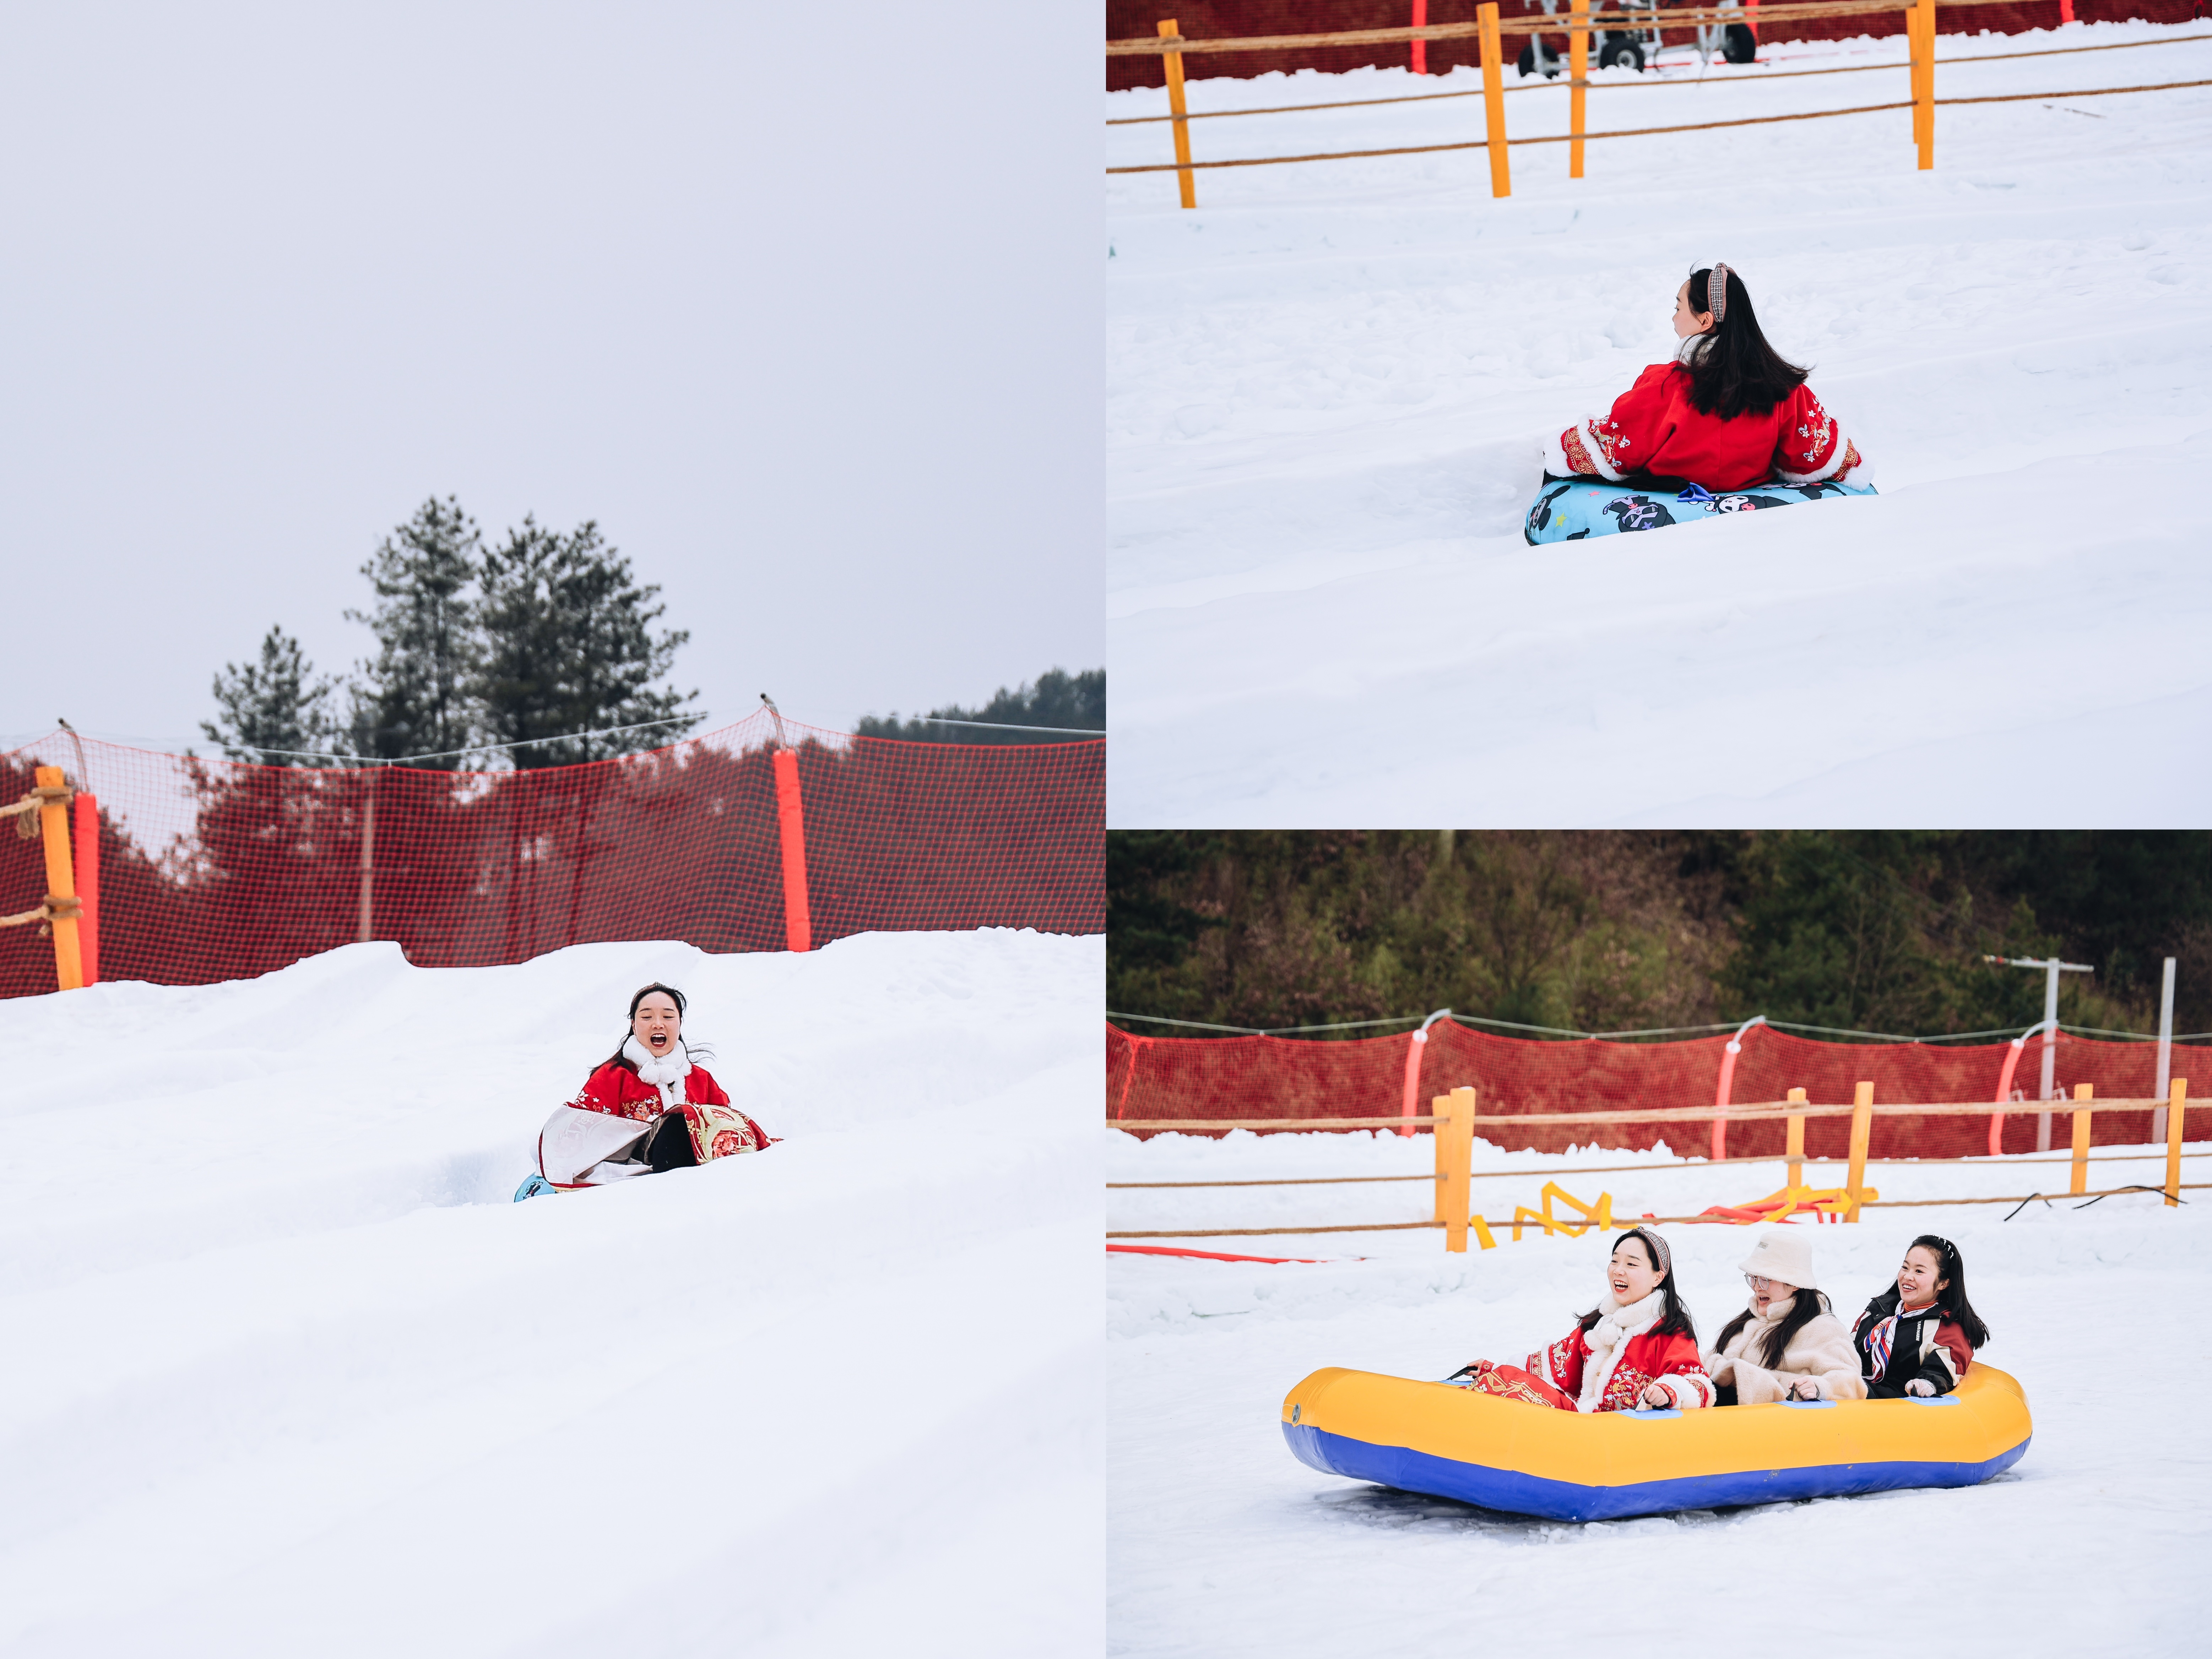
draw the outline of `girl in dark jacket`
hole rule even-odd
[[[1962,1258],[1956,1244],[1934,1235],[1923,1235],[1908,1248],[1895,1283],[1874,1298],[1856,1321],[1852,1335],[1869,1398],[1932,1397],[1953,1392],[1971,1365],[1973,1352],[1990,1340],[1988,1329],[1969,1304],[1964,1286]]]

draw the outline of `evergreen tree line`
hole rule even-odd
[[[950,705],[929,710],[930,719],[864,716],[854,728],[858,735],[916,741],[965,744],[1028,744],[1085,741],[1080,735],[1030,730],[989,731],[988,726],[1070,728],[1103,735],[1106,728],[1104,669],[1073,674],[1056,667],[1012,691],[1001,687],[988,702],[974,710]]]
[[[2061,1021],[2113,1030],[2154,1031],[2163,957],[2177,958],[2176,1033],[2212,1030],[2212,832],[1113,832],[1108,836],[1109,1007],[1115,1012],[1265,1029],[1386,1018],[1449,1007],[1459,1013],[1583,1032],[1735,1022],[1752,1015],[1848,1030],[1929,1036],[2025,1026],[2042,1018],[2043,973],[1984,962],[1984,956],[2064,957],[2096,971],[2062,975]],[[1199,1035],[1132,1021],[1140,1034]]]
[[[701,722],[696,694],[653,685],[667,673],[689,631],[651,629],[665,611],[657,586],[636,583],[628,559],[605,543],[592,520],[563,535],[528,518],[492,545],[452,496],[428,501],[384,540],[361,569],[375,594],[372,609],[343,613],[374,631],[377,653],[343,678],[319,677],[295,638],[274,625],[262,642],[258,663],[227,664],[213,682],[218,716],[202,728],[230,759],[310,767],[355,757],[452,771],[471,757],[503,754],[520,769],[565,765],[662,746]],[[649,724],[649,728],[596,738],[576,735]]]

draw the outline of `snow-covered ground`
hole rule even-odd
[[[1916,171],[1908,112],[1589,143],[1586,179],[1570,181],[1564,144],[1513,149],[1513,196],[1492,200],[1482,151],[1199,173],[1199,211],[1178,210],[1172,173],[1109,177],[1109,610],[1116,691],[1111,820],[1127,825],[1473,823],[2197,823],[2212,803],[2212,774],[2171,763],[2212,737],[2212,581],[2198,498],[2212,432],[2212,87],[1938,108],[1935,171]],[[1641,367],[1668,356],[1674,290],[1692,264],[1720,258],[1741,270],[1771,340],[1800,362],[1875,465],[1881,497],[1536,550],[1521,539],[1542,436],[1607,406]],[[1903,37],[1774,48],[1768,66],[1653,78],[1599,71],[1591,129],[1656,126],[1905,99]],[[2088,24],[2018,36],[1946,36],[1939,45],[1939,98],[2212,79],[2212,27]],[[1480,98],[1194,122],[1198,159],[1378,148],[1480,137]],[[1468,89],[1479,77],[1376,70],[1194,83],[1197,112]],[[1506,100],[1515,136],[1565,131],[1566,91],[1534,86]],[[1172,160],[1167,126],[1109,127],[1109,166]],[[2130,41],[2162,44],[1979,65],[1942,58]],[[1111,118],[1164,112],[1164,92],[1109,94]],[[1897,67],[1782,83],[1783,73],[1863,64]]]
[[[0,1004],[11,1146],[0,1210],[0,1650],[11,1655],[1094,1654],[1102,1638],[1096,1107],[1103,939],[996,933],[856,936],[809,955],[708,956],[679,945],[592,945],[501,969],[416,970],[392,944],[349,946],[255,981],[183,990],[126,983]],[[579,1194],[511,1203],[544,1117],[617,1043],[629,990],[657,976],[690,994],[687,1036],[719,1049],[710,1070],[782,1143],[766,1152]]]
[[[1595,1650],[1705,1656],[1729,1648],[1850,1644],[1863,1632],[1911,1626],[1929,1646],[1959,1655],[2201,1654],[2212,1595],[2202,1564],[2212,1540],[2212,1429],[2188,1382],[2212,1365],[2212,1328],[2190,1313],[2203,1295],[2208,1206],[2128,1194],[2076,1211],[2065,1198],[2002,1221],[2008,1206],[1884,1209],[1812,1232],[1818,1270],[1838,1310],[1852,1314],[1887,1282],[1911,1236],[1934,1231],[1961,1245],[1972,1300],[1994,1334],[1983,1357],[2022,1381],[2036,1422],[2033,1444],[2013,1470],[1978,1489],[1901,1492],[1577,1526],[1505,1516],[1320,1474],[1292,1458],[1277,1426],[1281,1396],[1325,1364],[1437,1377],[1477,1357],[1516,1361],[1595,1302],[1607,1240],[1540,1237],[1449,1257],[1434,1231],[1188,1241],[1219,1252],[1328,1258],[1322,1266],[1270,1266],[1121,1255],[1109,1256],[1109,1653],[1152,1656]],[[1237,1135],[1218,1141],[1113,1135],[1106,1156],[1110,1181],[1190,1181],[1428,1172],[1425,1139]],[[1110,1227],[1251,1226],[1419,1218],[1427,1189],[1407,1186],[1109,1193]],[[1559,1178],[1577,1196],[1670,1214],[1760,1195],[1782,1183],[1781,1164]],[[1669,1230],[1681,1284],[1702,1336],[1710,1339],[1741,1304],[1748,1229],[1680,1225]],[[2067,1167],[2012,1158],[2002,1167],[1875,1168],[1884,1196],[1957,1197],[2065,1188]],[[1620,1152],[1507,1156],[1478,1147],[1477,1170],[1525,1167],[1527,1176],[1477,1182],[1488,1215],[1509,1215],[1561,1166],[1650,1161]],[[2160,1179],[2148,1158],[2091,1164],[2090,1189]],[[2184,1182],[2211,1179],[2212,1159],[2191,1158]]]

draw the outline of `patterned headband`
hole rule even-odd
[[[1730,268],[1717,261],[1711,269],[1707,287],[1708,303],[1706,309],[1713,317],[1716,328],[1724,320],[1726,300],[1726,283]]]
[[[1645,1240],[1654,1258],[1654,1264],[1662,1273],[1671,1276],[1671,1255],[1667,1243],[1656,1230],[1639,1227],[1632,1230],[1623,1237],[1637,1237]]]

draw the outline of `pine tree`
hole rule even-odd
[[[471,590],[481,574],[482,534],[454,497],[430,498],[387,538],[362,569],[380,600],[374,612],[346,611],[347,619],[368,624],[380,647],[374,661],[362,665],[362,683],[354,685],[350,722],[356,753],[386,759],[432,756],[416,763],[435,769],[457,769],[476,726],[470,686],[480,654],[476,602]]]
[[[483,659],[475,685],[485,740],[493,744],[550,738],[509,751],[518,769],[563,765],[659,747],[696,725],[704,715],[684,709],[698,694],[650,690],[650,683],[665,674],[689,631],[649,632],[666,606],[652,603],[660,589],[635,584],[628,559],[603,544],[595,523],[588,520],[566,537],[526,519],[502,546],[485,552],[482,567]],[[649,729],[586,739],[574,734],[660,721]]]
[[[991,726],[1072,728],[1103,734],[1106,724],[1105,700],[1106,676],[1103,668],[1072,675],[1058,667],[1040,675],[1033,686],[1026,682],[1012,691],[1001,687],[988,702],[973,711],[951,704],[930,710],[930,719],[901,720],[895,711],[888,719],[864,715],[855,727],[858,735],[957,744],[1029,744],[1083,741],[1083,738],[1066,731],[1008,730],[999,733],[988,729]]]
[[[331,764],[329,750],[337,735],[331,713],[332,681],[317,680],[298,641],[273,625],[261,645],[259,664],[228,664],[213,679],[213,692],[220,710],[216,722],[201,722],[203,731],[230,759],[284,766]]]

